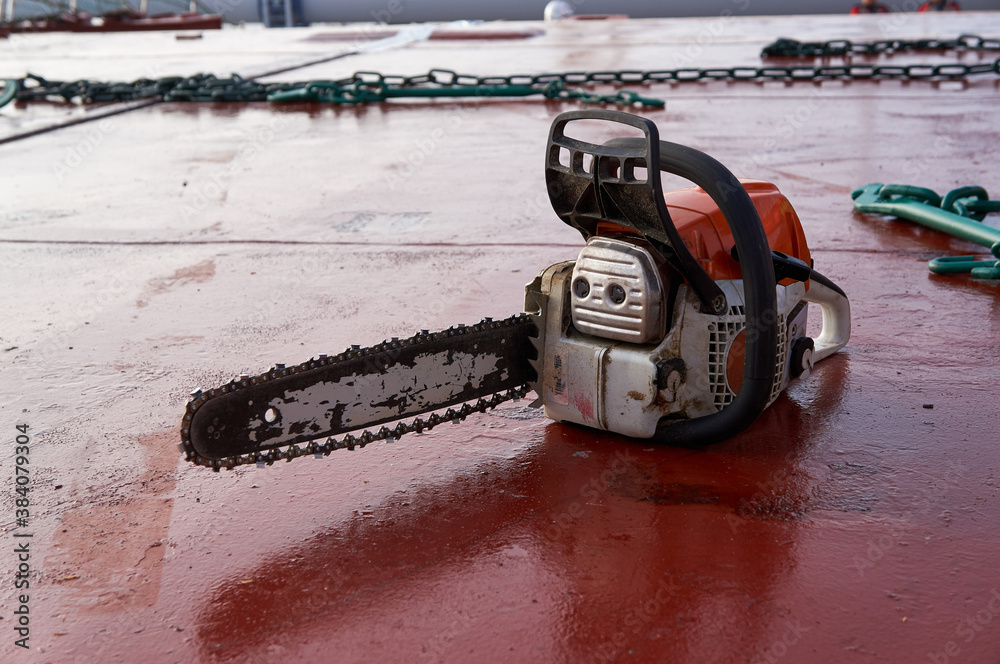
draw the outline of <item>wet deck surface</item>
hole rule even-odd
[[[2,420],[12,442],[17,422],[33,427],[31,647],[36,661],[641,662],[1000,662],[1000,461],[996,420],[1000,293],[996,283],[929,275],[926,259],[979,248],[897,221],[855,215],[849,193],[868,182],[904,182],[938,190],[979,183],[997,195],[997,77],[961,83],[883,82],[655,85],[646,92],[667,98],[667,109],[648,112],[665,138],[707,151],[741,176],[771,180],[789,198],[802,220],[818,269],[845,288],[855,313],[851,345],[791,388],[745,434],[702,451],[665,448],[548,421],[520,402],[463,423],[356,452],[217,474],[182,463],[175,448],[189,391],[345,347],[520,311],[524,283],[549,264],[575,257],[582,242],[549,209],[540,167],[550,119],[576,105],[545,101],[405,102],[351,108],[160,104],[0,145],[4,174],[0,242],[3,249]],[[280,80],[338,77],[360,69],[409,74],[439,66],[476,74],[757,64],[759,49],[778,35],[809,39],[997,35],[997,13],[954,16],[762,18],[516,25],[548,32],[530,40],[428,41],[281,73]],[[224,31],[181,42],[168,35],[33,35],[0,43],[7,74],[126,79],[144,75],[270,71],[354,49],[318,27],[291,31]],[[0,137],[13,137],[95,111],[34,104],[0,111]],[[3,660],[29,659],[12,645],[13,494],[3,491]],[[916,53],[883,58],[896,63],[954,61],[955,54]],[[10,487],[14,454],[10,445],[0,462]]]

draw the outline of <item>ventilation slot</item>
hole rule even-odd
[[[745,327],[745,310],[743,306],[732,306],[727,315],[717,318],[715,323],[709,324],[709,347],[708,351],[709,373],[709,384],[716,409],[720,410],[731,403],[736,396],[729,388],[726,378],[726,354],[729,344]],[[785,374],[787,358],[787,332],[786,317],[780,314],[777,326],[776,371],[768,404],[772,403],[781,392]]]

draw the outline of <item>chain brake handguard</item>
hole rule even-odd
[[[664,259],[672,265],[691,285],[705,313],[721,314],[727,306],[723,292],[691,254],[678,232],[666,208],[660,177],[660,142],[657,127],[650,120],[629,114],[604,110],[583,110],[564,113],[551,125],[546,152],[545,178],[550,201],[560,219],[580,231],[585,240],[595,235],[598,223],[606,221],[628,228],[642,235]],[[564,131],[568,123],[582,119],[600,120],[632,126],[642,131],[645,144],[641,147],[623,147],[594,144],[567,136]],[[568,165],[561,164],[560,157],[562,150],[568,151]],[[589,171],[585,169],[584,156],[589,154],[592,158]],[[638,168],[645,169],[647,177],[635,176]]]

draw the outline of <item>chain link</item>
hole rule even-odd
[[[939,39],[927,39],[907,40],[899,39],[859,42],[843,39],[820,42],[801,42],[793,39],[781,38],[764,48],[761,57],[792,57],[797,58],[822,56],[869,55],[889,54],[906,51],[938,50],[973,51],[1000,51],[1000,39],[983,38],[977,35],[964,34],[953,40]]]

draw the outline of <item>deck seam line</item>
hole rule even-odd
[[[398,247],[518,247],[556,247],[579,248],[583,245],[576,243],[532,243],[501,242],[493,243],[460,243],[438,242],[416,243],[382,242],[301,241],[291,240],[229,240],[127,241],[77,240],[54,240],[4,239],[0,238],[0,244],[62,245],[101,246],[185,246],[238,245],[242,244],[255,245],[296,246],[345,246]]]
[[[257,245],[336,247],[341,246],[354,247],[393,248],[478,248],[501,247],[580,248],[581,244],[573,243],[545,242],[493,242],[475,243],[429,242],[419,243],[328,241],[264,240],[247,239],[237,240],[177,240],[123,241],[6,239],[0,238],[0,244],[90,246],[206,246]],[[852,253],[908,256],[921,257],[929,253],[940,253],[940,249],[888,249],[811,247],[810,253]]]

